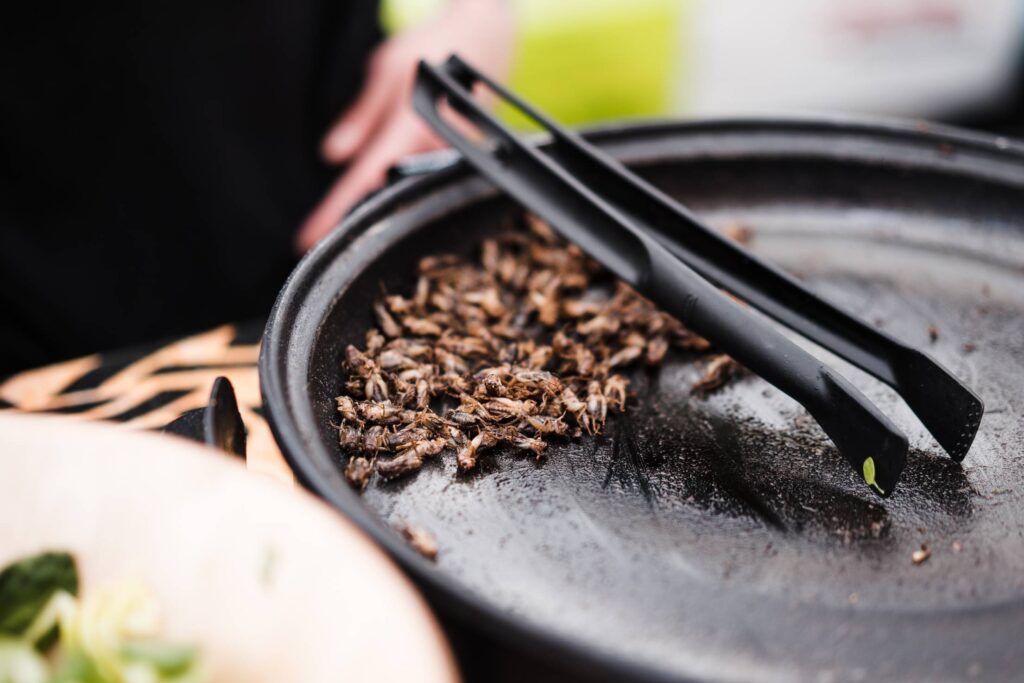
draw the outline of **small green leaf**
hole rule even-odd
[[[872,457],[867,457],[863,463],[863,475],[866,483],[870,486],[874,487],[880,494],[884,494],[883,489],[876,483],[876,470],[874,461]]]
[[[22,635],[57,591],[63,591],[76,596],[78,589],[78,576],[74,559],[70,554],[62,552],[48,552],[22,559],[7,566],[0,573],[0,634],[15,636]],[[56,628],[39,640],[38,647],[44,650],[56,641]]]

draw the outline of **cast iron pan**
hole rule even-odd
[[[752,248],[801,276],[812,288],[912,344],[921,345],[978,391],[989,408],[972,451],[961,468],[948,459],[891,391],[833,357],[828,358],[905,430],[912,444],[904,479],[891,498],[881,502],[862,488],[820,430],[793,402],[755,377],[747,377],[708,399],[691,396],[688,387],[700,371],[688,357],[675,357],[660,371],[633,376],[640,400],[600,438],[553,445],[542,463],[509,451],[487,456],[473,476],[456,478],[453,457],[434,460],[416,476],[355,493],[343,481],[333,405],[342,380],[339,358],[346,343],[361,343],[379,287],[406,292],[419,257],[444,250],[471,254],[483,235],[507,228],[519,210],[462,166],[394,185],[363,205],[303,260],[281,292],[265,333],[260,369],[266,411],[279,442],[300,480],[372,534],[413,575],[442,614],[499,638],[509,646],[612,677],[744,680],[1019,679],[1024,673],[1024,650],[1018,643],[1024,622],[1024,420],[1024,145],[949,129],[832,119],[647,125],[601,130],[590,138],[719,226],[741,221],[755,230]],[[435,565],[414,553],[391,528],[404,521],[435,533],[442,551]],[[910,558],[924,543],[932,556],[917,566]]]

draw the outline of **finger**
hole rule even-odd
[[[440,141],[410,113],[401,112],[395,115],[376,138],[332,187],[314,210],[309,215],[297,234],[296,245],[302,251],[306,251],[335,226],[342,216],[364,196],[383,184],[388,168],[403,156],[441,147]]]
[[[404,156],[439,148],[444,142],[412,111],[411,107],[404,107],[393,112],[389,120],[379,133],[359,156],[359,163],[364,163],[373,168],[379,168],[386,172],[388,168]]]
[[[402,87],[400,79],[391,78],[374,62],[368,70],[365,85],[354,103],[329,130],[321,143],[321,153],[324,159],[331,163],[340,163],[349,159],[363,147],[381,123],[396,98],[400,96]]]
[[[349,168],[336,182],[306,219],[296,236],[296,249],[302,253],[308,250],[335,226],[342,216],[362,197],[380,185],[383,180],[383,174],[362,164],[356,164]]]

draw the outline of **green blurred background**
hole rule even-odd
[[[676,95],[681,89],[680,56],[685,48],[683,22],[688,3],[671,0],[514,0],[519,32],[509,84],[513,90],[561,122],[573,125],[617,119],[663,115],[678,107]],[[386,31],[393,32],[423,20],[443,7],[445,0],[384,0],[381,18]],[[525,122],[509,109],[499,110],[504,119],[519,128],[528,128]]]

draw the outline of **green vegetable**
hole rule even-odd
[[[149,641],[125,642],[121,647],[121,655],[127,661],[143,662],[151,666],[164,676],[177,676],[187,673],[194,666],[198,653],[197,648],[193,646]]]
[[[77,600],[78,578],[74,560],[69,554],[51,552],[23,559],[0,570],[0,683],[198,683],[205,679],[196,647],[156,641],[159,609],[152,595],[143,584],[133,580],[91,589],[82,601]],[[46,659],[40,654],[60,637],[60,650]]]
[[[79,581],[74,559],[70,554],[62,552],[47,552],[20,560],[9,565],[0,572],[0,635],[21,636],[58,591],[63,591],[71,595],[77,595]],[[55,628],[47,631],[35,644],[43,652],[56,641],[57,633]]]
[[[92,660],[82,651],[75,650],[63,654],[58,661],[52,674],[47,683],[106,683],[106,681],[97,670]]]

